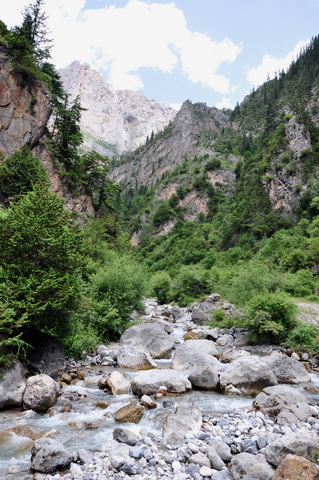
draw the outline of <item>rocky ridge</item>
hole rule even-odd
[[[87,64],[81,64],[77,61],[73,61],[70,65],[59,72],[66,91],[71,102],[79,95],[81,106],[87,110],[82,111],[81,128],[84,135],[84,142],[83,147],[88,150],[95,150],[102,154],[110,157],[121,154],[126,151],[132,151],[145,142],[147,138],[161,130],[175,117],[176,113],[172,108],[157,101],[145,97],[141,92],[126,90],[114,90],[112,86],[105,81],[101,75]]]

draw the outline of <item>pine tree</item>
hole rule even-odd
[[[43,11],[44,0],[35,0],[33,3],[26,7],[23,12],[23,21],[21,30],[34,52],[36,59],[36,63],[40,66],[44,60],[50,58],[50,50],[52,46],[52,40],[48,39],[47,17]]]

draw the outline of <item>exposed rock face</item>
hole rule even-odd
[[[228,117],[221,111],[216,108],[207,107],[205,103],[193,105],[188,102],[184,102],[180,110],[177,114],[171,126],[164,131],[160,139],[150,144],[148,148],[140,155],[137,153],[133,159],[123,160],[124,161],[112,170],[111,177],[119,183],[123,184],[127,188],[135,188],[142,185],[149,186],[155,184],[166,172],[170,171],[183,162],[184,158],[189,158],[209,152],[211,155],[211,151],[204,148],[199,149],[197,145],[198,137],[202,131],[207,131],[213,134],[230,125]],[[235,174],[219,170],[219,182],[228,184],[235,181]],[[170,198],[174,191],[174,186],[167,191],[158,190],[157,195],[160,199]],[[204,211],[206,206],[200,204],[200,210]],[[196,199],[192,196],[192,203]],[[188,202],[186,197],[183,202]],[[131,176],[134,171],[134,178]],[[225,174],[227,178],[224,179]]]
[[[20,361],[14,361],[9,367],[1,378],[0,383],[0,410],[10,408],[20,407],[22,403],[23,397],[24,392],[26,387],[26,374],[27,370]]]
[[[0,149],[7,157],[26,144],[31,148],[35,147],[44,132],[49,117],[51,113],[51,107],[50,103],[51,97],[49,92],[45,85],[40,81],[35,81],[33,85],[29,88],[23,87],[21,75],[12,73],[9,61],[1,48],[0,53]]]
[[[60,71],[62,81],[71,101],[79,94],[81,105],[88,110],[82,112],[81,125],[85,140],[84,147],[89,150],[93,149],[104,155],[111,156],[135,149],[141,144],[145,142],[148,136],[161,130],[175,117],[176,113],[173,109],[157,101],[146,98],[141,92],[126,90],[114,90],[103,78],[98,72],[92,69],[86,64],[81,65],[78,61],[74,61],[72,64]]]

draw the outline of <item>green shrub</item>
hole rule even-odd
[[[298,350],[305,350],[311,353],[315,354],[319,354],[319,331],[317,327],[313,325],[299,323],[294,329],[290,331],[285,342],[288,347]]]
[[[94,327],[96,332],[103,340],[107,338],[109,334],[122,332],[126,326],[130,315],[133,310],[141,310],[143,306],[142,302],[142,298],[146,291],[147,278],[145,270],[129,255],[121,255],[114,251],[109,251],[107,261],[92,275],[90,289],[92,298],[94,314]]]
[[[311,295],[313,293],[315,285],[315,280],[313,274],[308,270],[302,269],[292,274],[286,274],[285,279],[285,291],[289,292],[294,296],[303,297]]]
[[[248,309],[249,317],[247,321],[247,325],[256,335],[277,341],[283,340],[285,335],[295,327],[296,323],[296,307],[293,301],[291,300],[282,293],[268,293],[264,294],[258,295],[249,302]]]
[[[182,305],[186,305],[199,298],[207,294],[211,293],[211,277],[209,272],[199,265],[189,265],[187,266],[182,266],[179,271],[173,282],[173,298]]]
[[[170,301],[171,295],[172,280],[170,276],[167,272],[160,271],[156,273],[151,277],[150,284],[150,294],[156,297],[160,303],[164,304]]]

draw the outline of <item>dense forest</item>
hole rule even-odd
[[[61,340],[69,355],[77,356],[125,330],[133,309],[141,311],[143,295],[154,295],[162,302],[174,302],[185,306],[215,291],[243,310],[241,314],[230,318],[221,311],[215,313],[212,323],[221,326],[235,325],[250,328],[256,341],[284,342],[293,347],[319,353],[319,334],[314,326],[297,324],[294,298],[301,297],[316,302],[319,288],[319,122],[318,118],[319,56],[319,37],[315,37],[290,68],[254,91],[232,110],[223,111],[230,124],[214,132],[203,130],[196,134],[198,152],[206,152],[190,157],[182,156],[178,163],[152,186],[138,185],[136,189],[117,185],[110,177],[110,169],[124,161],[139,158],[156,145],[174,135],[174,124],[153,136],[137,151],[111,162],[94,151],[84,153],[81,148],[83,140],[79,125],[82,107],[78,98],[71,105],[54,66],[50,62],[50,46],[42,0],[37,0],[23,10],[23,24],[10,30],[0,21],[0,54],[8,59],[10,68],[26,88],[43,81],[50,92],[53,124],[40,141],[53,160],[55,171],[63,180],[65,186],[72,195],[84,193],[93,199],[95,218],[84,218],[66,210],[61,199],[51,191],[48,172],[28,145],[0,161],[0,364],[5,365],[18,355],[25,355],[30,347],[28,332],[35,329],[52,334]],[[192,192],[206,202],[207,210],[189,220],[183,200]],[[299,151],[292,151],[290,135],[298,124],[310,146]],[[270,195],[278,178],[288,193],[285,202],[274,205]],[[174,181],[177,191],[161,201],[158,193]],[[222,176],[228,172],[233,183],[209,181],[216,172]],[[200,122],[208,113],[201,106],[191,105]],[[137,246],[131,248],[130,237],[137,232],[139,239]],[[166,234],[162,230],[169,222],[172,226]]]

